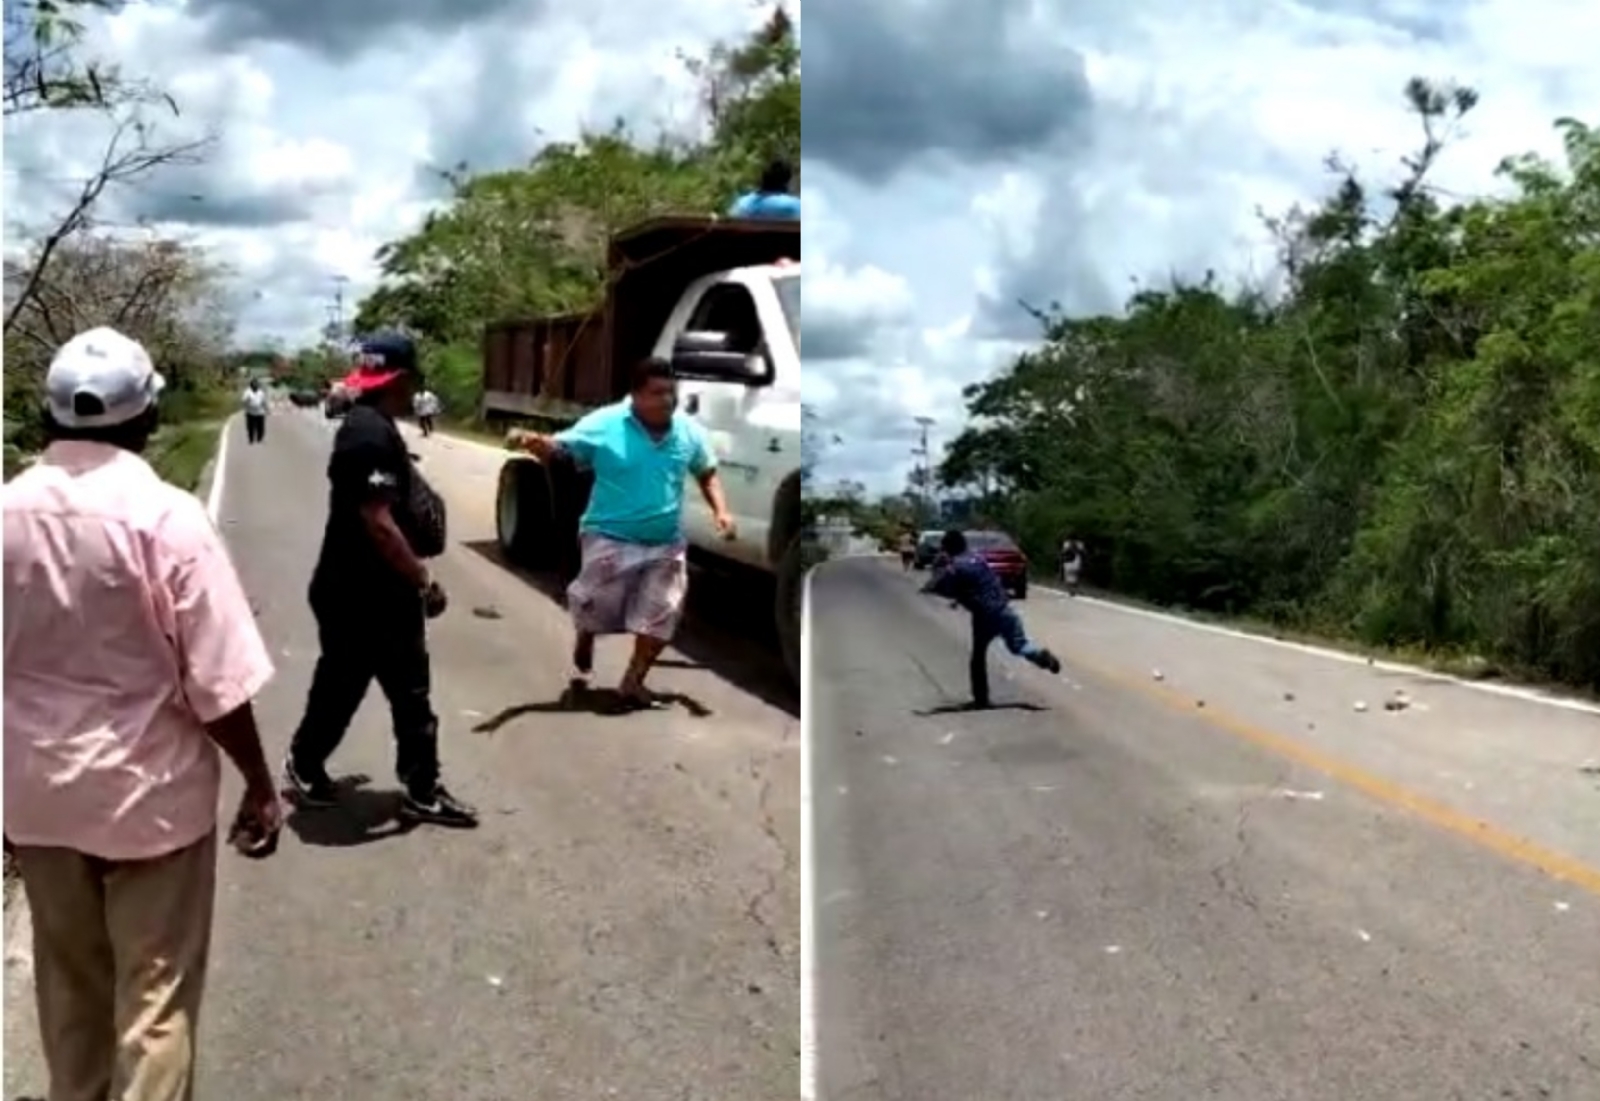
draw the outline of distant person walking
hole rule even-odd
[[[340,795],[326,769],[374,679],[389,701],[396,747],[396,773],[405,790],[400,813],[407,819],[460,827],[477,826],[477,811],[453,796],[440,781],[437,717],[431,706],[431,673],[425,621],[444,613],[447,598],[423,561],[444,551],[443,507],[415,469],[395,420],[411,408],[418,370],[415,345],[398,333],[377,335],[359,342],[358,367],[342,382],[353,401],[334,438],[328,467],[329,509],[322,545],[308,592],[321,650],[300,722],[284,765],[286,785],[300,804],[312,808],[334,807]]]
[[[898,550],[904,570],[909,573],[914,567],[916,555],[916,538],[909,532],[902,532],[898,539]]]
[[[731,540],[736,533],[717,472],[716,458],[703,431],[693,420],[677,412],[677,382],[670,363],[651,358],[634,367],[629,398],[586,415],[572,427],[553,436],[513,431],[507,444],[547,461],[563,456],[594,472],[595,482],[581,522],[581,570],[566,594],[575,629],[573,685],[584,688],[592,677],[595,639],[600,635],[627,633],[634,637],[633,655],[618,689],[626,704],[649,708],[654,700],[644,685],[648,674],[676,631],[687,595],[687,543],[681,526],[685,481],[692,475],[709,505],[719,534]]]
[[[737,218],[788,220],[798,220],[801,216],[800,199],[792,193],[793,171],[789,161],[779,158],[771,161],[764,170],[756,189],[739,197],[729,209],[729,216]]]
[[[1069,595],[1077,595],[1085,554],[1084,548],[1081,542],[1069,536],[1063,542],[1060,553],[1060,563],[1063,584]]]
[[[259,379],[251,379],[241,398],[247,434],[247,442],[252,445],[264,441],[269,404],[269,396]]]
[[[414,414],[423,436],[428,437],[432,435],[435,427],[435,419],[441,410],[442,403],[436,394],[424,385],[415,396],[413,406]]]
[[[988,649],[998,637],[1010,652],[1051,673],[1060,673],[1061,663],[1051,652],[1029,641],[1020,615],[1012,608],[1001,581],[982,557],[969,553],[966,537],[961,531],[946,531],[941,541],[941,550],[948,560],[937,567],[934,577],[923,587],[923,592],[944,597],[967,611],[971,617],[972,638],[969,673],[973,707],[981,708],[991,707],[987,662]]]
[[[38,1013],[52,1100],[191,1101],[197,1026],[210,949],[218,854],[219,746],[243,776],[246,789],[233,824],[240,847],[263,853],[275,845],[282,811],[253,717],[252,701],[274,670],[224,543],[195,495],[168,484],[140,457],[156,425],[161,379],[141,345],[105,327],[78,335],[59,349],[46,374],[48,446],[39,461],[4,486],[4,822],[31,910]]]

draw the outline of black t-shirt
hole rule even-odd
[[[311,585],[312,600],[317,603],[387,601],[417,597],[412,585],[382,557],[361,514],[362,506],[375,499],[388,502],[404,532],[411,491],[412,467],[408,448],[393,421],[370,405],[356,404],[350,409],[335,435],[327,472],[330,487],[328,516],[322,547]]]

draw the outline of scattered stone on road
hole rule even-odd
[[[1187,1099],[1200,1090],[1233,1101],[1376,1099],[1521,1096],[1532,1081],[1553,1098],[1600,1098],[1593,1040],[1600,1027],[1600,808],[1570,764],[1600,765],[1600,734],[1593,717],[1441,683],[1396,726],[1352,714],[1350,702],[1390,699],[1394,682],[1372,667],[1191,629],[1097,605],[1031,608],[1029,631],[1076,671],[1080,692],[996,650],[991,669],[1016,671],[988,713],[947,718],[948,746],[910,718],[942,702],[935,685],[962,682],[969,644],[960,621],[931,623],[912,583],[872,559],[823,564],[811,581],[814,678],[828,689],[808,700],[814,791],[817,1000],[819,1098],[859,1101],[1058,1101],[1070,1097]],[[1158,671],[1173,684],[1206,686],[1203,709],[1173,712],[1165,693],[1128,689]],[[1276,701],[1289,683],[1316,685],[1291,711]],[[1539,846],[1568,881],[1559,892],[1539,866]],[[1336,762],[1339,782],[1310,764]],[[1225,1037],[1194,1022],[1225,1022]]]

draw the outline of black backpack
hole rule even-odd
[[[409,479],[410,485],[406,511],[408,522],[401,527],[414,554],[423,559],[437,557],[443,553],[447,544],[447,515],[444,501],[425,479],[413,462]]]

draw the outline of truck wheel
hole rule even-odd
[[[805,570],[801,537],[797,536],[791,540],[778,565],[776,576],[775,618],[779,643],[785,665],[795,684],[800,684],[802,645],[802,609]]]
[[[577,577],[581,564],[579,537],[579,522],[587,504],[593,477],[566,463],[558,463],[548,468],[549,528],[543,551],[548,560],[548,568],[555,572],[564,584]]]
[[[497,539],[501,553],[510,563],[531,568],[541,568],[541,550],[545,545],[539,537],[549,514],[548,489],[543,467],[527,459],[513,459],[503,463],[498,480],[496,504]]]

